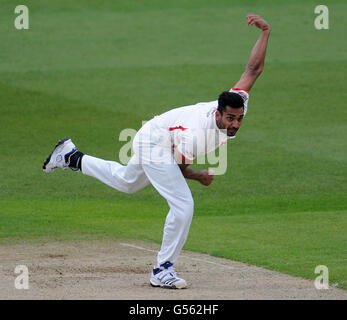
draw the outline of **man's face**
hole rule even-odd
[[[235,136],[242,123],[242,120],[244,116],[244,108],[233,108],[229,106],[226,106],[226,110],[225,110],[222,115],[217,109],[216,116],[216,123],[219,129],[226,129],[227,131],[227,135],[230,136]]]

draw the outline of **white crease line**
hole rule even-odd
[[[185,258],[201,262],[215,265],[228,269],[235,269],[235,267],[225,265],[214,262],[207,260],[198,258],[188,257],[190,256],[181,255],[182,258]],[[121,245],[134,248],[140,250],[157,253],[159,251],[146,248],[131,244],[127,243],[120,243],[120,245]]]
[[[158,252],[155,250],[153,250],[138,246],[132,244],[124,243],[120,243],[121,245],[130,247],[135,248],[141,250],[152,252]]]

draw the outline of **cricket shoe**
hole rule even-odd
[[[175,271],[171,262],[168,261],[163,264],[161,264],[159,268],[153,268],[150,280],[150,284],[154,287],[160,287],[170,289],[182,289],[187,287],[187,284],[185,280],[178,277]]]
[[[74,168],[69,167],[71,155],[78,151],[76,147],[73,143],[70,138],[66,137],[65,139],[59,140],[52,152],[47,158],[44,162],[43,167],[42,167],[44,172],[49,173],[53,172],[56,168],[60,168],[64,170],[68,168],[77,171],[79,170]]]

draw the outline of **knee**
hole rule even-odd
[[[138,190],[133,186],[127,186],[124,190],[124,192],[128,194],[132,194],[136,192]]]
[[[179,219],[181,219],[184,224],[184,222],[188,222],[192,219],[194,211],[194,202],[192,198],[188,198],[181,202],[179,206]]]

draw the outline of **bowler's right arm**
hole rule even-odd
[[[255,25],[258,28],[262,30],[262,32],[252,50],[250,58],[246,66],[246,68],[240,79],[232,88],[239,88],[249,92],[255,82],[261,73],[263,69],[265,60],[266,51],[268,43],[268,39],[270,34],[271,29],[269,24],[258,15],[249,14],[246,18],[249,26]]]

